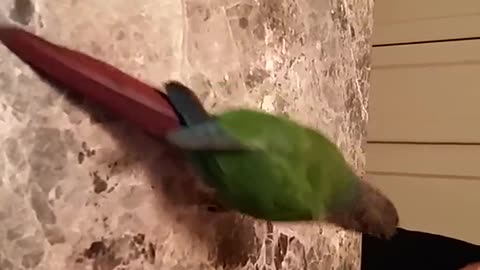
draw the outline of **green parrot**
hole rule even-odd
[[[185,151],[206,184],[215,190],[215,196],[223,209],[231,209],[258,219],[276,222],[293,222],[318,221],[328,222],[344,228],[382,238],[390,238],[395,234],[399,221],[397,210],[391,201],[379,191],[356,175],[334,143],[317,131],[294,122],[286,118],[248,109],[236,109],[227,111],[217,115],[210,115],[204,108],[199,100],[189,88],[178,82],[171,81],[165,84],[168,98],[183,122],[183,126],[168,133],[166,137],[168,142]]]

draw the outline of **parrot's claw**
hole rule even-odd
[[[210,212],[223,212],[223,209],[220,207],[216,205],[207,205],[206,208],[207,206],[207,211]]]
[[[228,209],[224,207],[219,204],[215,203],[211,203],[211,204],[202,205],[201,208],[204,209],[209,212],[214,213],[225,213],[229,211]]]

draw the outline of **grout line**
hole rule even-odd
[[[368,145],[369,144],[394,144],[415,145],[448,145],[469,146],[480,146],[480,142],[447,142],[449,141],[442,142],[438,142],[418,141],[385,141],[367,140]]]
[[[467,37],[463,38],[454,38],[450,39],[430,40],[417,41],[405,42],[389,43],[381,44],[377,44],[371,45],[375,48],[376,47],[385,47],[396,46],[415,45],[423,44],[438,43],[450,42],[461,41],[476,40],[480,40],[480,37]]]
[[[441,174],[418,173],[389,172],[383,171],[382,171],[366,171],[366,174],[374,175],[391,176],[401,176],[410,177],[427,178],[448,179],[450,180],[455,179],[467,180],[476,181],[480,181],[480,176],[455,175]]]

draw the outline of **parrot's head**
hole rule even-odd
[[[382,239],[389,239],[395,235],[399,224],[399,217],[397,209],[390,199],[388,198],[377,189],[365,181],[360,179],[358,182],[358,188],[354,202],[347,211],[338,212],[328,218],[330,222],[338,225],[346,229],[357,231]]]

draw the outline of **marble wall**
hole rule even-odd
[[[181,156],[87,101],[72,98],[63,90],[48,84],[6,48],[0,45],[0,224],[0,269],[90,269],[101,270],[126,269],[360,269],[360,236],[329,225],[310,225],[266,224],[233,214],[214,214],[198,206],[199,196],[188,183],[195,177]],[[351,164],[362,174],[365,162],[363,144],[367,114],[369,64],[373,0],[136,0],[2,0],[0,4],[0,23],[15,23],[51,41],[83,52],[105,61],[155,86],[159,86],[167,79],[178,79],[195,89],[208,109],[215,112],[236,106],[245,106],[287,115],[307,125],[323,130],[341,147]]]

